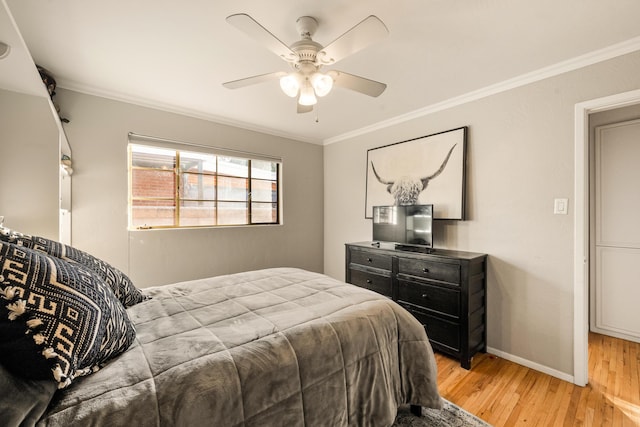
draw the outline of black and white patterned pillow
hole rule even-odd
[[[71,262],[74,262],[88,268],[100,276],[111,288],[116,296],[122,303],[125,307],[129,307],[147,299],[138,288],[136,288],[127,275],[110,264],[83,251],[59,242],[48,239],[43,237],[27,235],[4,227],[0,227],[0,241],[4,241],[40,251],[52,256]]]
[[[68,386],[74,378],[94,372],[107,360],[125,351],[135,339],[135,331],[124,307],[115,296],[109,286],[96,274],[83,266],[12,243],[0,242],[0,364],[16,375],[33,379],[55,379],[60,389]]]

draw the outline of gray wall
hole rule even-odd
[[[59,168],[59,134],[47,99],[0,89],[0,215],[5,216],[5,226],[25,233],[58,239],[59,188],[58,184]]]
[[[246,270],[277,266],[293,266],[321,272],[323,267],[323,147],[121,102],[60,89],[55,96],[63,114],[72,121],[64,127],[73,151],[72,211],[73,215],[72,235],[73,245],[108,261],[129,274],[135,284],[142,287]],[[128,179],[127,160],[128,132],[200,144],[278,156],[283,159],[283,225],[277,226],[131,231],[127,230]]]
[[[574,112],[576,103],[640,88],[640,53],[634,53],[533,83],[334,144],[325,147],[325,273],[340,279],[344,278],[344,243],[371,239],[371,221],[364,218],[366,149],[463,126],[469,126],[467,162],[467,221],[436,222],[434,246],[488,253],[488,345],[498,353],[565,376],[573,376],[573,260]],[[553,198],[569,198],[569,215],[553,215]]]

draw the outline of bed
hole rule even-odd
[[[436,386],[436,366],[433,353],[423,327],[409,313],[392,301],[378,294],[316,273],[294,268],[274,268],[208,278],[145,289],[139,300],[124,310],[135,332],[129,344],[95,365],[79,363],[76,368],[81,374],[68,376],[65,382],[21,377],[0,364],[0,388],[5,391],[0,402],[0,409],[9,425],[64,426],[202,426],[390,426],[394,421],[399,405],[408,404],[439,408],[443,405]]]

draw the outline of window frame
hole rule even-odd
[[[199,146],[186,145],[183,149],[179,147],[140,143],[129,141],[127,146],[128,160],[128,229],[132,231],[162,229],[217,228],[267,226],[282,225],[282,160],[256,155],[254,159],[248,152],[238,156],[226,149],[221,153],[214,150],[209,151]],[[173,175],[172,197],[148,197],[134,196],[134,170],[161,171],[166,172],[170,171]],[[173,202],[172,206],[174,210],[172,225],[134,225],[134,201],[160,201]],[[181,205],[185,202],[211,202],[215,211],[215,218],[210,219],[216,223],[200,225],[180,225],[181,219],[181,210],[186,209]],[[173,152],[173,169],[146,166],[134,166],[134,151],[136,146]],[[214,199],[201,199],[185,198],[181,193],[185,176],[192,176],[215,177]],[[181,156],[186,153],[194,153],[213,157],[215,161],[215,172],[191,172],[181,168]],[[246,200],[221,200],[219,190],[220,178],[240,179],[246,181]],[[245,222],[228,224],[220,224],[219,203],[242,203],[246,205],[246,211]],[[246,161],[247,176],[238,176],[219,172],[219,162],[221,158]],[[261,200],[253,201],[253,181],[270,182],[275,185],[275,199],[269,202]],[[275,208],[275,217],[273,222],[255,222],[253,204],[268,204]],[[253,162],[268,162],[275,165],[275,179],[253,177],[252,168]]]

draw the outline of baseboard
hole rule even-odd
[[[487,353],[492,354],[504,359],[518,364],[554,377],[574,384],[574,376],[537,363],[502,351],[491,347],[487,347]]]
[[[611,328],[594,326],[590,326],[590,331],[596,333],[610,336],[616,338],[637,343],[640,343],[640,337],[636,335],[631,335],[625,332],[627,331],[616,330]]]

